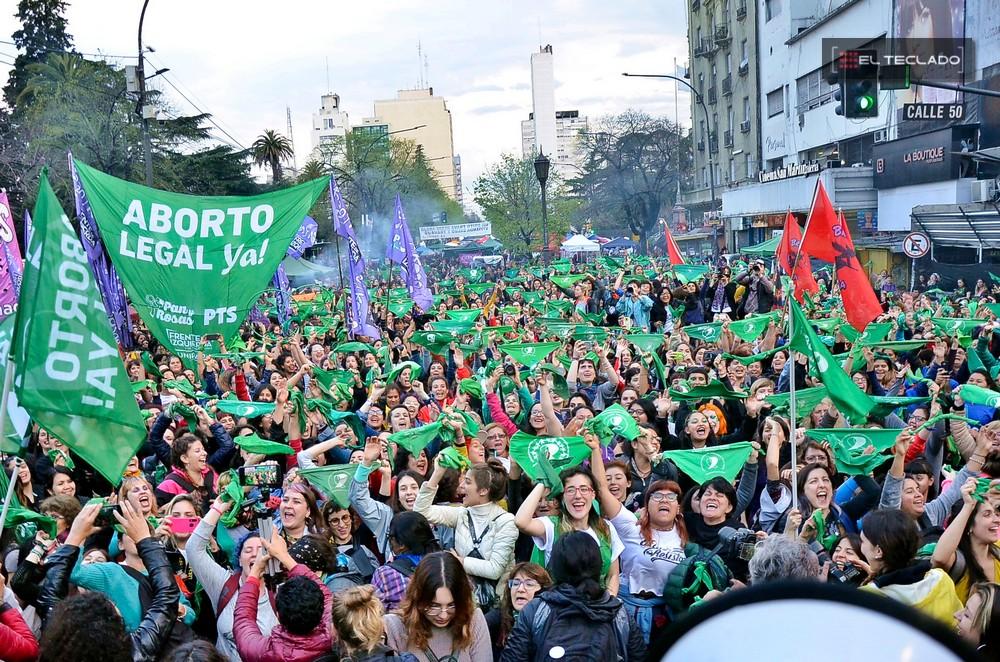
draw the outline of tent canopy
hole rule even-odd
[[[636,242],[626,237],[619,237],[605,243],[600,247],[604,250],[616,250],[635,249],[639,246]]]
[[[781,236],[777,236],[758,244],[740,249],[740,252],[746,254],[762,256],[767,256],[774,255],[781,241]]]
[[[588,239],[582,235],[575,235],[562,243],[561,248],[563,252],[570,253],[576,253],[599,252],[601,246],[596,242]]]

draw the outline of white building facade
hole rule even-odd
[[[347,113],[341,109],[339,94],[329,93],[321,96],[321,106],[318,112],[312,114],[312,130],[310,134],[311,148],[310,159],[325,160],[329,161],[334,153],[342,148],[342,143],[350,128],[349,118]]]

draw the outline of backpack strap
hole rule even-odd
[[[228,605],[235,597],[239,591],[241,573],[232,573],[225,582],[221,590],[217,601],[216,618],[218,618]]]
[[[412,577],[415,571],[416,566],[413,563],[409,558],[401,557],[393,560],[388,565],[406,577]]]
[[[472,540],[473,548],[478,548],[490,529],[492,524],[504,514],[504,513],[497,514],[486,526],[483,531],[479,534],[476,533],[472,516],[470,511],[467,509],[465,511],[470,532],[470,536]]]
[[[240,586],[241,573],[232,573],[223,586],[221,590],[217,601],[216,618],[218,618],[228,605],[237,596]],[[275,602],[275,592],[265,585],[264,588],[267,592],[269,602],[274,613],[277,614]]]
[[[371,578],[374,573],[374,568],[365,550],[358,541],[356,535],[352,539],[352,545],[351,558],[354,562],[359,572],[366,580]]]

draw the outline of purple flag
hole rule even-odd
[[[21,253],[17,242],[12,213],[9,206],[9,202],[5,191],[0,190],[0,320],[15,312],[20,288],[20,274],[22,270]]]
[[[283,265],[279,265],[277,270],[272,279],[272,285],[276,291],[275,297],[278,320],[283,326],[291,315],[291,299],[290,284]]]
[[[69,154],[69,165],[72,176],[77,220],[80,226],[80,234],[90,266],[101,294],[107,315],[111,323],[116,338],[119,344],[126,348],[132,348],[132,325],[128,310],[128,303],[120,280],[106,253],[100,237],[90,204],[73,163],[72,155]]]
[[[348,214],[346,205],[337,185],[335,178],[330,176],[330,198],[335,231],[337,235],[346,239],[348,246],[348,264],[351,298],[349,317],[349,328],[352,335],[369,337],[375,339],[381,336],[379,329],[369,324],[370,304],[368,290],[364,280],[365,261]]]
[[[433,296],[427,285],[427,277],[417,252],[410,233],[398,193],[395,200],[394,220],[390,233],[390,240],[387,250],[387,258],[391,261],[401,264],[405,284],[415,305],[423,311],[429,311],[433,304]]]
[[[301,258],[306,250],[315,244],[318,230],[318,224],[313,218],[306,216],[296,235],[292,240],[285,254],[297,259]]]

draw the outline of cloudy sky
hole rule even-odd
[[[327,61],[331,90],[339,94],[353,124],[372,114],[373,100],[395,97],[396,90],[416,87],[422,72],[416,49],[419,40],[428,61],[428,80],[452,111],[455,149],[462,156],[464,183],[469,196],[474,179],[503,152],[520,152],[520,123],[531,109],[529,56],[542,44],[554,45],[557,109],[575,109],[592,118],[633,107],[674,118],[674,86],[668,81],[625,79],[620,72],[672,73],[674,58],[682,64],[686,57],[684,0],[606,2],[590,0],[518,1],[441,0],[417,2],[358,2],[299,0],[150,0],[143,39],[156,50],[148,57],[153,68],[170,67],[167,76],[191,101],[163,83],[159,83],[179,112],[208,111],[232,138],[220,137],[247,145],[266,127],[286,132],[286,106],[291,108],[299,164],[308,152],[311,117],[327,87]],[[79,52],[118,55],[134,54],[141,0],[69,0],[69,30]],[[0,0],[0,40],[16,30],[16,0]],[[679,94],[681,124],[689,125],[689,97]],[[13,60],[14,46],[0,42],[0,63]],[[8,66],[0,64],[3,81]]]

